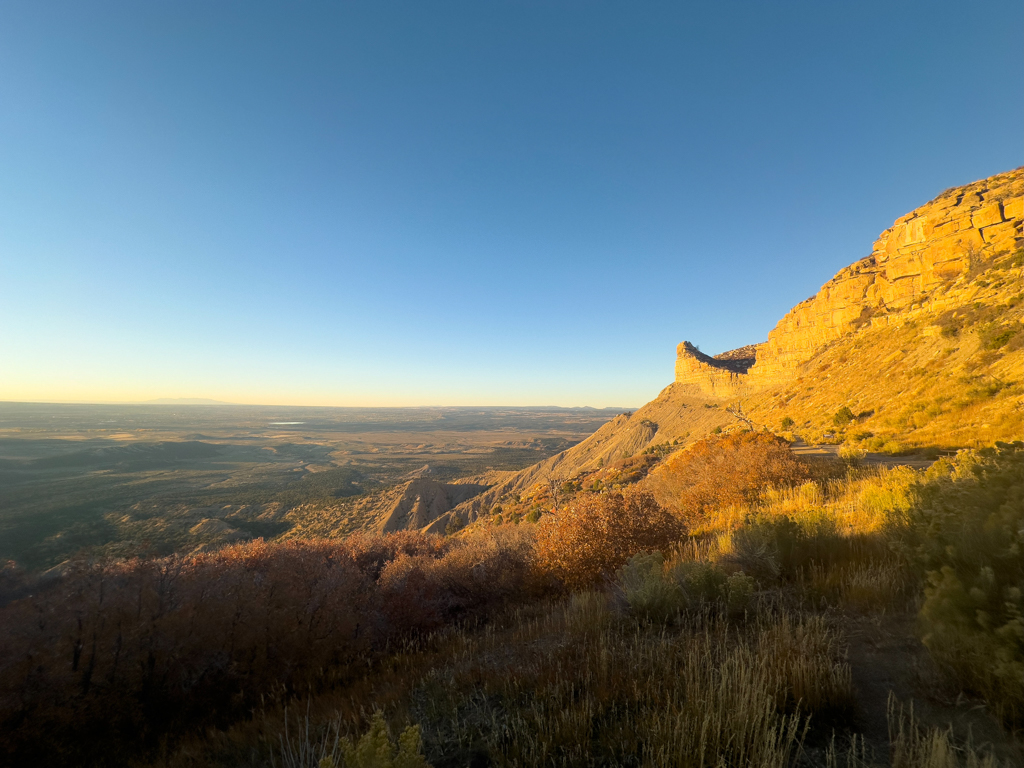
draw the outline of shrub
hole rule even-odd
[[[839,457],[846,461],[854,463],[860,462],[862,460],[866,457],[867,451],[864,449],[848,445],[842,445],[838,451]]]
[[[387,563],[396,559],[399,555],[439,557],[455,545],[452,541],[436,535],[423,533],[418,531],[398,531],[382,535],[373,535],[362,533],[356,533],[347,540],[346,547],[356,565],[369,577],[376,580]],[[501,508],[495,508],[499,513]]]
[[[540,565],[573,589],[595,583],[604,575],[610,575],[636,553],[666,548],[679,539],[684,531],[682,524],[656,502],[652,494],[636,489],[629,489],[621,494],[589,494],[578,497],[556,513],[542,518],[537,527],[537,554]]]
[[[781,429],[785,431],[789,430],[793,427],[795,423],[793,419],[788,416],[784,416],[781,421]]]
[[[513,602],[535,599],[547,586],[536,574],[532,538],[516,530],[454,540],[409,533],[356,537],[348,542],[307,540],[269,544],[258,541],[196,556],[103,563],[79,563],[61,578],[35,584],[31,593],[0,608],[0,759],[26,765],[88,763],[119,764],[188,730],[226,724],[249,714],[265,695],[286,697],[345,676],[396,641],[437,628],[445,622],[482,617]]]
[[[678,614],[684,604],[685,597],[680,587],[664,578],[664,558],[659,552],[647,554],[641,553],[630,558],[624,566],[617,571],[617,583],[632,611],[639,616],[648,620],[664,622]]]
[[[728,576],[720,566],[706,561],[678,560],[667,568],[661,553],[642,553],[634,556],[617,572],[617,584],[633,613],[642,618],[656,622],[666,622],[678,615],[684,609],[699,609],[704,606],[716,603],[723,607],[732,615],[741,615],[751,606],[756,588],[756,581],[741,571]]]
[[[400,734],[397,745],[391,740],[382,714],[378,711],[374,714],[369,730],[355,743],[347,739],[342,739],[340,745],[345,768],[431,768],[423,756],[419,726],[409,726]],[[319,768],[334,768],[337,764],[331,756],[321,761]]]
[[[1011,329],[993,336],[986,341],[984,345],[986,349],[991,350],[999,349],[1006,345],[1013,337],[1017,333],[1017,329]]]
[[[727,588],[728,576],[722,568],[714,563],[703,560],[680,560],[669,564],[668,577],[683,590],[688,606],[692,607],[704,603],[717,601],[721,598]]]
[[[879,447],[880,452],[891,455],[900,455],[907,452],[906,446],[897,441],[891,440],[885,442]]]
[[[833,567],[851,558],[853,541],[841,534],[835,517],[820,512],[813,515],[808,514],[798,521],[786,515],[771,517],[766,515],[750,516],[744,524],[731,534],[731,551],[725,558],[762,582],[768,583],[782,579],[791,581],[813,565]]]
[[[706,522],[715,511],[728,507],[753,503],[766,485],[789,486],[803,482],[814,474],[814,467],[794,457],[786,441],[768,433],[741,432],[722,437],[708,437],[671,456],[650,474],[648,482],[660,502],[677,512],[693,526]]]
[[[837,427],[843,427],[856,420],[856,416],[848,406],[843,406],[833,415],[833,424]]]
[[[1024,510],[1024,443],[1018,442],[976,452],[962,452],[955,461],[938,461],[919,490],[918,502],[910,513],[912,554],[926,577],[925,598],[920,614],[926,647],[968,688],[986,696],[1012,723],[1024,720]]]
[[[728,577],[725,588],[725,598],[728,611],[732,614],[740,614],[748,610],[752,603],[756,585],[755,579],[746,575],[743,571],[738,571]]]

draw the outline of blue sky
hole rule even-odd
[[[197,2],[53,3],[36,1],[0,4],[0,400],[113,401],[195,396],[248,403],[346,405],[501,404],[640,406],[672,380],[675,344],[686,338],[712,353],[763,340],[774,323],[844,266],[868,254],[875,237],[898,217],[951,187],[1021,165],[1024,118],[1024,7],[1014,2],[636,2]]]

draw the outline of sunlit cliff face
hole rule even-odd
[[[709,396],[730,397],[755,391],[792,379],[800,365],[811,359],[826,344],[863,327],[901,324],[923,313],[941,312],[972,300],[972,273],[997,256],[1018,247],[1024,216],[1024,169],[1019,169],[947,191],[931,202],[898,219],[893,226],[880,235],[870,256],[840,271],[815,296],[795,306],[769,334],[767,343],[757,346],[755,363],[746,370],[706,356],[686,341],[677,348],[676,382],[696,387]]]

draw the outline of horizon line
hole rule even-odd
[[[482,408],[486,409],[501,408],[554,408],[566,410],[600,410],[635,411],[643,406],[569,406],[549,404],[528,405],[504,404],[470,405],[436,404],[402,405],[321,405],[299,404],[249,403],[222,401],[194,402],[181,402],[192,400],[205,400],[201,398],[182,398],[177,402],[170,398],[159,398],[143,401],[91,400],[16,400],[0,398],[0,405],[14,404],[37,405],[76,405],[171,406],[216,407],[221,406],[271,408],[324,408],[367,409],[409,409],[432,408]]]

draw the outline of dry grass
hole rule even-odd
[[[1024,432],[1024,417],[1018,405],[1024,390],[1024,335],[1017,332],[1024,317],[1024,303],[1020,299],[1020,271],[1005,254],[988,263],[984,274],[958,281],[942,299],[954,302],[940,310],[923,308],[897,324],[864,328],[831,343],[804,365],[799,379],[743,400],[746,412],[755,422],[779,429],[784,417],[796,423],[786,428],[812,442],[845,442],[853,456],[864,450],[894,453],[925,448],[983,447],[999,440],[1015,440]],[[846,406],[858,417],[846,426],[836,427],[833,415]]]
[[[236,603],[260,614],[250,622],[251,646],[303,673],[252,721],[238,720],[225,734],[185,741],[163,766],[282,764],[294,768],[322,765],[424,765],[591,766],[802,766],[812,764],[866,768],[880,763],[858,734],[846,728],[859,712],[843,627],[890,611],[907,617],[925,586],[912,563],[922,498],[945,499],[951,516],[962,523],[963,488],[1019,487],[990,473],[979,487],[981,454],[964,454],[926,474],[907,469],[854,468],[841,477],[820,476],[795,485],[761,488],[746,501],[705,508],[700,535],[681,538],[678,524],[642,492],[590,496],[563,540],[551,543],[566,573],[579,553],[585,578],[562,580],[582,590],[552,592],[551,568],[533,539],[534,526],[508,526],[445,539],[406,534],[276,548],[242,548],[203,560],[197,576],[153,581],[148,569],[173,563],[120,565],[145,587],[165,585],[179,606],[206,605],[205,633],[216,632],[216,605],[188,597],[235,573]],[[890,703],[891,734],[871,734],[899,768],[997,768],[994,760],[955,742],[949,730],[927,728]],[[335,623],[291,626],[282,617],[309,615],[294,598],[301,593]],[[316,637],[335,656],[311,657],[302,633]],[[150,635],[171,647],[181,647],[174,624]],[[306,714],[296,719],[281,708],[301,696],[306,691]],[[128,614],[95,605],[90,622]],[[345,638],[316,630],[344,621]],[[279,681],[279,666],[262,663],[255,669]],[[365,742],[368,763],[345,755]],[[557,514],[541,529],[542,537],[559,531]],[[54,649],[75,650],[58,637]],[[326,592],[301,592],[320,582]],[[82,595],[97,586],[86,578]],[[350,588],[341,603],[338,584]],[[983,512],[989,496],[975,499]],[[587,531],[596,514],[601,527]]]
[[[803,621],[789,615],[757,621],[743,629],[709,613],[697,614],[687,626],[670,632],[615,618],[592,592],[537,619],[520,624],[507,633],[462,638],[449,663],[428,673],[413,698],[419,702],[414,711],[437,758],[447,744],[476,745],[503,766],[629,764],[649,766],[788,765],[800,745],[809,713],[848,705],[852,691],[839,637],[821,620]]]
[[[906,707],[899,703],[894,696],[890,695],[888,706],[888,715],[891,749],[891,768],[1003,768],[992,755],[980,753],[974,749],[970,743],[960,746],[956,745],[953,739],[951,729],[929,728],[921,727],[916,720],[912,704]],[[1006,762],[1006,768],[1012,767]]]

